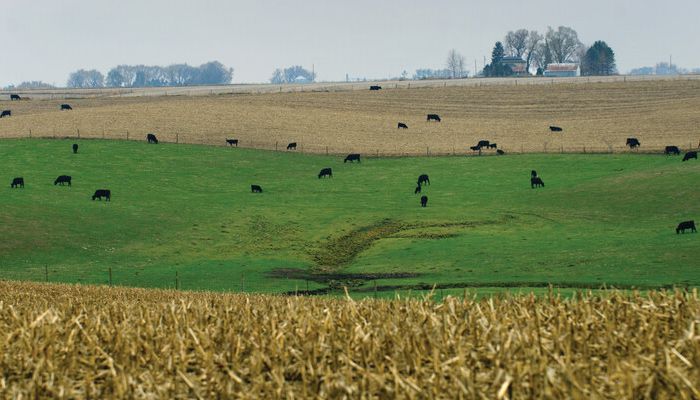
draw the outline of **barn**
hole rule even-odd
[[[513,73],[513,76],[528,76],[530,75],[526,68],[527,63],[519,57],[513,56],[507,56],[502,59],[502,64],[510,67]]]
[[[573,77],[580,76],[580,71],[579,64],[573,63],[555,63],[553,64],[549,64],[544,72],[544,77]]]

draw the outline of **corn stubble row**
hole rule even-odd
[[[102,398],[107,397],[152,398],[475,398],[656,398],[683,399],[700,398],[700,302],[697,291],[639,294],[581,295],[575,300],[563,300],[554,295],[542,297],[452,298],[437,302],[429,299],[362,300],[221,294],[9,282],[0,282],[0,397]]]

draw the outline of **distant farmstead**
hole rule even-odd
[[[502,59],[502,64],[508,66],[512,71],[514,76],[529,76],[529,73],[526,68],[527,62],[518,57],[513,56],[509,56]]]
[[[549,64],[544,72],[544,76],[549,77],[573,77],[580,76],[580,71],[579,64],[573,63],[556,63],[552,64]]]

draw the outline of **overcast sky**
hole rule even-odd
[[[466,57],[468,69],[473,72],[475,59],[481,69],[484,56],[489,56],[495,41],[502,40],[507,31],[522,28],[546,31],[547,26],[565,25],[575,29],[585,44],[604,39],[614,50],[620,72],[673,58],[673,63],[685,68],[700,67],[700,53],[697,41],[700,36],[700,0],[591,0],[581,1],[523,0],[478,1],[456,0],[406,0],[402,1],[362,0],[306,0],[297,2],[272,0],[1,0],[0,5],[0,36],[3,42],[0,57],[0,87],[29,80],[41,80],[63,86],[70,72],[82,68],[106,71],[119,64],[167,65],[174,63],[200,64],[214,59],[234,68],[234,82],[266,82],[276,67],[299,64],[310,69],[314,65],[319,80],[344,80],[345,76],[375,78],[399,76],[404,69],[412,75],[418,67],[443,68],[448,50],[455,48]]]

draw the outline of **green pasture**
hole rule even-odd
[[[71,152],[72,140],[23,140],[0,140],[0,279],[106,284],[112,284],[145,287],[175,287],[194,290],[282,292],[348,287],[352,291],[369,295],[422,290],[434,284],[445,291],[488,290],[559,287],[568,290],[618,287],[622,289],[700,286],[700,234],[676,235],[675,228],[680,221],[694,219],[700,224],[700,162],[672,156],[627,154],[609,155],[541,155],[421,158],[364,158],[360,164],[343,164],[343,157],[206,146],[117,141],[81,140],[78,155]],[[429,173],[431,185],[423,188],[430,201],[422,209],[414,192],[417,176]],[[90,200],[95,189],[111,189],[112,202]],[[536,169],[547,187],[530,189],[530,170]],[[72,175],[72,187],[53,186],[56,175]],[[333,167],[333,179],[316,178],[322,167]],[[25,189],[10,189],[12,177],[25,178]],[[251,194],[250,184],[262,185],[263,194]]]

